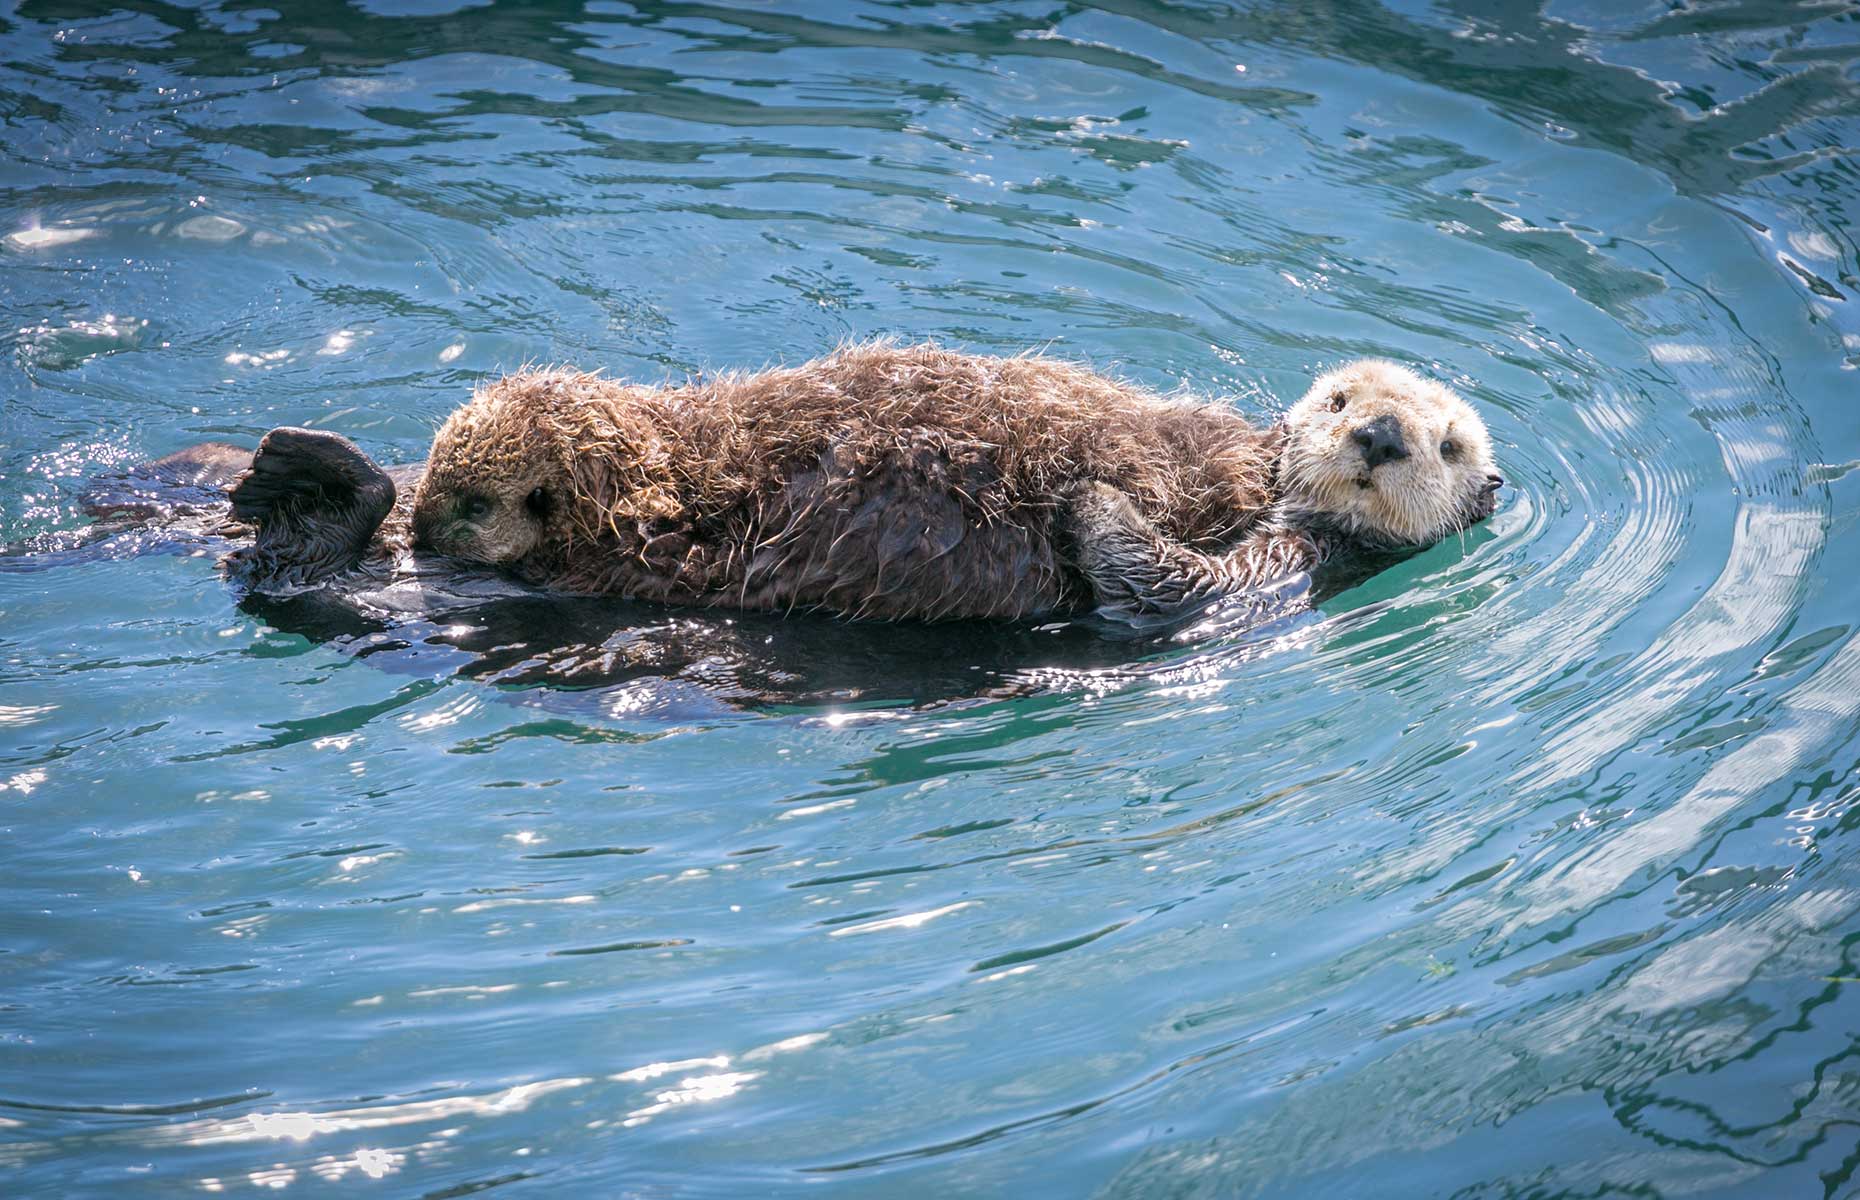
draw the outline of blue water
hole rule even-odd
[[[534,601],[442,615],[241,604],[214,571],[211,548],[79,555],[0,569],[0,1191],[10,1196],[283,1195],[1860,1197],[1860,253],[1860,18],[1848,4],[1715,3],[1069,4],[510,2],[23,0],[4,9],[0,79],[0,542],[74,531],[90,475],[211,437],[249,440],[285,422],[341,430],[385,462],[413,460],[478,378],[528,362],[574,362],[640,378],[809,357],[850,336],[893,334],[1003,352],[1040,345],[1156,386],[1223,395],[1267,418],[1326,363],[1382,353],[1454,380],[1488,415],[1511,486],[1495,519],[1263,629],[1115,638],[1088,627],[896,629]]]

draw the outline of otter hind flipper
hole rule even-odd
[[[282,427],[268,433],[230,493],[234,517],[257,525],[254,546],[235,553],[229,560],[250,586],[260,589],[307,586],[356,564],[396,501],[395,482],[349,439],[329,431]]]
[[[79,496],[79,505],[88,516],[101,521],[150,521],[211,511],[225,503],[228,488],[251,462],[252,450],[222,442],[205,442],[126,469],[104,472],[93,478]]]
[[[1225,554],[1209,555],[1175,542],[1161,533],[1124,492],[1098,481],[1074,490],[1066,503],[1061,521],[1070,537],[1074,564],[1090,585],[1099,612],[1129,618],[1173,615],[1313,569],[1322,558],[1322,548],[1309,535],[1270,523]]]

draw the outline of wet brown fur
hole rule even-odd
[[[1072,567],[1059,512],[1067,497],[1091,482],[1112,485],[1169,539],[1211,551],[1229,545],[1254,527],[1272,502],[1281,431],[1256,428],[1228,406],[1173,400],[1053,358],[1000,358],[881,342],[851,345],[805,365],[714,376],[680,386],[648,387],[565,370],[519,372],[484,387],[441,428],[413,509],[418,542],[462,557],[501,564],[546,587],[668,602],[776,610],[816,607],[869,618],[1018,617],[1090,606],[1090,591]],[[488,507],[473,521],[462,506],[472,499]],[[547,499],[525,507],[538,487]]]

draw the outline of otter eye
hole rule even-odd
[[[1458,444],[1451,439],[1447,439],[1442,442],[1440,446],[1440,451],[1443,458],[1450,459],[1457,457],[1459,450]]]
[[[472,496],[464,501],[461,510],[463,517],[468,520],[477,520],[487,515],[491,508],[491,502],[483,496]]]
[[[540,519],[547,516],[551,508],[549,495],[545,488],[539,487],[532,490],[525,499],[525,505],[530,514]]]
[[[1347,393],[1339,391],[1332,394],[1328,410],[1334,413],[1340,412],[1346,407],[1348,398]]]

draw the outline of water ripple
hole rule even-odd
[[[1769,0],[1651,12],[1593,6],[1180,5],[609,4],[56,8],[25,0],[4,24],[0,327],[14,331],[1,416],[0,587],[0,900],[0,1161],[26,1191],[487,1190],[1170,1195],[1417,1194],[1845,1195],[1853,1185],[1860,654],[1851,603],[1860,449],[1855,53],[1848,13]],[[1491,522],[1369,575],[1335,578],[1172,626],[888,627],[526,597],[491,577],[236,605],[210,566],[224,543],[208,525],[96,538],[80,504],[89,477],[189,443],[311,423],[408,462],[477,379],[528,361],[575,361],[639,379],[798,358],[882,332],[1013,352],[1037,344],[1158,387],[1221,396],[1267,421],[1331,362],[1385,354],[1454,382],[1488,415],[1509,487]]]

